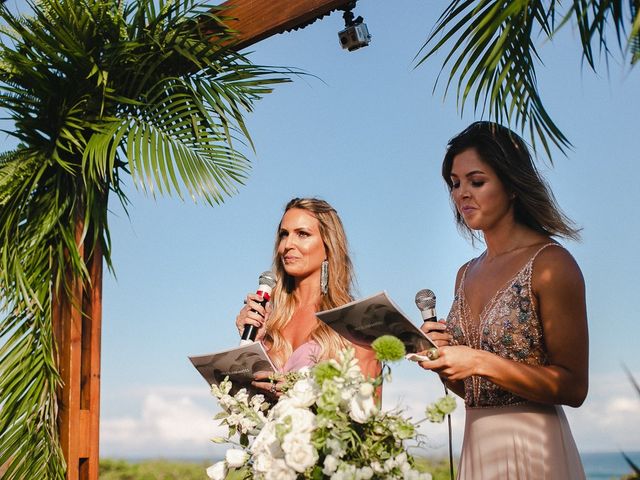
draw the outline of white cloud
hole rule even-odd
[[[206,388],[166,386],[139,387],[102,400],[111,403],[104,408],[101,423],[101,455],[107,457],[162,457],[167,458],[186,457],[214,459],[222,455],[224,447],[210,442],[211,437],[223,435],[225,431],[213,418],[219,409]],[[592,376],[589,396],[584,405],[577,409],[565,408],[578,448],[582,451],[624,450],[635,451],[640,443],[640,399],[625,375],[620,373],[613,375]],[[424,408],[444,394],[442,385],[437,378],[411,366],[394,368],[394,380],[384,385],[383,408],[387,410],[399,408],[416,421],[424,418]],[[448,435],[446,424],[433,424],[424,421],[419,430],[424,434],[425,448],[419,452],[423,455],[443,456],[447,454]],[[464,427],[464,403],[457,396],[458,407],[452,417],[454,451],[459,453]],[[118,409],[114,407],[118,400],[127,401],[127,407]]]
[[[640,442],[640,398],[627,377],[623,373],[593,375],[590,379],[590,391],[586,401],[579,409],[565,408],[578,448],[582,451],[613,451],[617,450],[636,451]]]
[[[220,448],[210,442],[211,437],[223,435],[223,429],[212,419],[216,412],[215,402],[210,401],[210,409],[200,405],[196,402],[197,395],[177,395],[167,388],[164,393],[159,393],[157,388],[143,396],[140,415],[136,416],[131,415],[101,418],[101,455],[107,457],[162,457],[166,458],[187,457],[196,457],[207,458],[220,456]]]

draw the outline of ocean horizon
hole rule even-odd
[[[631,468],[627,463],[620,451],[611,451],[607,452],[581,452],[580,454],[586,474],[587,480],[603,480],[618,479],[623,476],[633,473]],[[640,466],[640,451],[624,452],[635,464]]]
[[[587,480],[616,480],[624,476],[632,473],[632,469],[627,463],[620,451],[604,451],[602,452],[581,452],[580,454],[585,471]],[[194,463],[212,463],[220,459],[213,458],[191,457],[180,457],[176,458],[165,458],[165,460]],[[624,452],[635,464],[640,466],[640,451],[633,451],[631,452]],[[153,459],[151,457],[147,458],[122,458],[126,461],[136,462]],[[103,457],[106,458],[117,458],[119,457]]]

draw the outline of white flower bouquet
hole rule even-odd
[[[212,439],[216,442],[235,444],[226,453],[225,458],[207,469],[208,476],[215,480],[225,479],[230,471],[236,471],[234,478],[277,480],[318,479],[431,479],[431,474],[417,471],[413,457],[406,450],[406,442],[418,440],[417,424],[402,417],[398,412],[382,412],[377,404],[375,390],[382,382],[382,376],[389,378],[389,368],[386,363],[404,357],[404,345],[394,337],[382,337],[373,344],[377,356],[383,363],[383,375],[373,381],[365,379],[359,368],[352,349],[344,350],[338,359],[320,363],[311,369],[290,374],[289,387],[274,405],[266,401],[263,395],[258,394],[250,397],[243,388],[233,396],[229,395],[231,384],[226,380],[218,386],[212,385],[212,391],[223,411],[215,417],[228,427],[228,437]],[[452,397],[445,397],[427,408],[427,418],[432,421],[439,421],[456,407]]]

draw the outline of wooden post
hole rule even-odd
[[[72,294],[69,300],[58,291],[54,294],[53,310],[54,333],[58,350],[58,360],[59,370],[63,384],[58,394],[58,425],[61,445],[67,465],[67,480],[98,480],[99,452],[100,374],[101,311],[102,295],[102,251],[99,244],[94,247],[85,243],[82,238],[83,220],[78,220],[76,224],[76,241],[85,260],[90,276],[90,285],[83,285],[82,280],[67,277]]]

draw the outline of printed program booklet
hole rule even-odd
[[[250,395],[257,393],[257,389],[252,387],[253,375],[259,371],[277,371],[260,342],[255,342],[250,344],[244,345],[216,353],[194,356],[189,356],[190,361],[207,382],[209,385],[214,384],[218,385],[228,376],[233,386],[231,391],[232,395],[242,388],[246,388]]]
[[[374,340],[383,335],[393,335],[404,343],[407,354],[422,352],[435,346],[427,336],[417,327],[411,321],[389,297],[384,291],[371,296],[351,302],[340,307],[316,313],[317,317],[341,335],[358,346],[369,347]]]

